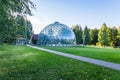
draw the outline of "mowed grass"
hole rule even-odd
[[[113,48],[99,47],[91,46],[87,46],[84,48],[80,46],[74,46],[70,47],[43,47],[46,48],[54,50],[68,53],[73,54],[80,56],[82,56],[96,59],[103,60],[116,63],[120,63],[120,48]]]
[[[4,45],[5,46],[0,46],[0,80],[120,80],[120,71],[109,69],[104,67],[98,66],[91,64],[83,62],[69,58],[64,57],[53,54],[46,52],[38,50],[24,46],[20,46]]]

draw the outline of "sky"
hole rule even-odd
[[[27,16],[27,19],[30,20],[33,26],[33,29],[35,34],[39,34],[42,29],[46,26],[57,21],[66,25],[70,27],[77,24],[82,26],[80,27],[85,28],[83,27],[88,26],[90,28],[100,28],[104,22],[105,23],[106,23],[108,27],[111,27],[116,26],[116,27],[120,26],[120,0],[30,0],[37,5],[35,10],[32,10],[33,16]]]

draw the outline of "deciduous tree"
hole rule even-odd
[[[100,29],[98,35],[98,40],[100,45],[103,46],[107,46],[108,44],[108,30],[107,32],[108,29],[106,24],[104,23]]]
[[[8,42],[12,43],[10,42],[14,40],[13,36],[14,38],[15,34],[16,27],[18,27],[17,22],[16,24],[16,19],[17,15],[25,15],[29,14],[27,15],[32,15],[31,10],[31,9],[35,8],[35,5],[29,0],[0,0],[0,43],[2,44],[4,42]]]

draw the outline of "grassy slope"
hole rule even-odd
[[[89,47],[83,48],[79,46],[75,47],[47,47],[47,48],[55,50],[69,53],[77,55],[82,56],[93,58],[107,61],[118,63],[120,63],[120,49],[108,48],[93,47]]]
[[[34,49],[23,46],[5,46],[7,45],[0,47],[0,80],[120,80],[120,71],[118,71],[106,68],[99,66],[94,65],[92,64],[86,63],[76,60],[64,57],[49,53],[42,51],[41,51]]]

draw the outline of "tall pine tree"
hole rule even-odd
[[[90,43],[94,45],[96,45],[96,44],[98,41],[98,29],[96,28],[94,29],[90,29],[90,40],[91,42]]]
[[[82,42],[82,29],[80,25],[76,25],[72,26],[73,31],[76,37],[76,40],[77,44],[81,44]]]
[[[85,44],[90,44],[90,36],[89,31],[90,31],[88,27],[86,25],[83,31],[83,36],[85,36]]]

